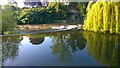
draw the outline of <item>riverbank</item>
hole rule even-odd
[[[11,34],[6,34],[8,35],[4,34],[6,35],[0,35],[1,36],[5,36],[18,35],[23,34],[21,35],[28,34],[33,34],[44,33],[55,32],[64,31],[75,30],[82,29],[83,25],[79,24],[73,25],[63,24],[65,25],[61,24],[41,24],[39,25],[17,25],[14,32]]]

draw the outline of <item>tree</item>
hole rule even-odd
[[[84,24],[83,28],[84,30],[88,30],[96,32],[105,32],[103,33],[107,32],[120,34],[120,1],[118,2],[99,2],[102,0],[100,0],[95,3],[91,5],[91,2],[89,2],[87,9],[87,16],[85,20],[84,19]]]
[[[0,4],[0,35],[2,32],[2,6]]]
[[[2,8],[2,33],[4,33],[4,31],[9,31],[14,29],[17,21],[14,15],[13,14],[14,11],[13,10],[9,5],[5,5],[4,8],[3,10]]]

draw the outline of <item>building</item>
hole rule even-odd
[[[48,6],[48,1],[46,0],[25,0],[24,3],[25,7],[30,7],[30,8],[34,7],[43,6]]]

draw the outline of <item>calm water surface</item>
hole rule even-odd
[[[68,31],[49,33],[31,34],[22,35],[14,36],[6,36],[2,37],[2,62],[4,66],[116,66],[120,65],[120,37],[119,35],[101,34],[91,32],[87,32],[80,30],[76,30],[72,31]]]

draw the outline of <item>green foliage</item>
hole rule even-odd
[[[80,19],[79,20],[79,21],[83,21],[86,14],[86,10],[88,3],[89,2],[70,2],[70,3],[67,7],[67,11],[72,11],[73,10],[78,12],[73,12],[71,13],[76,15],[76,18]]]
[[[16,13],[18,21],[18,24],[40,24],[51,23],[57,20],[66,20],[70,19],[70,17],[75,13],[70,11],[73,10],[75,10],[80,11],[76,14],[78,18],[80,18],[80,20],[83,20],[83,16],[84,17],[86,13],[86,9],[87,3],[76,3],[78,2],[74,3],[71,2],[70,5],[66,6],[68,5],[64,5],[64,3],[58,2],[51,2],[47,7],[43,7],[29,8],[25,8],[20,11],[17,11]]]
[[[93,4],[93,1],[90,1],[88,4],[86,11],[89,11],[91,8]]]
[[[56,20],[61,20],[65,19],[66,16],[65,7],[62,3],[53,3],[49,4],[50,5],[46,8],[47,7],[39,7],[33,8],[29,9],[31,8],[24,9],[20,12],[17,11],[16,14],[18,15],[17,18],[19,23],[17,24],[39,24],[50,23]]]
[[[2,6],[0,4],[0,33],[2,30]]]
[[[96,3],[92,4],[92,2],[89,2],[87,9],[87,16],[85,20],[84,21],[84,25],[83,29],[86,30],[88,30],[96,32],[106,32],[115,33],[119,33],[120,35],[120,2],[101,2],[97,1]]]
[[[14,15],[13,16],[14,11],[13,10],[9,5],[5,5],[4,8],[3,10],[2,8],[2,31],[6,31],[13,30],[15,27],[17,21]]]
[[[86,10],[88,3],[86,2],[78,2],[78,4],[76,8],[79,12],[78,15],[80,21],[83,21],[86,15]]]

